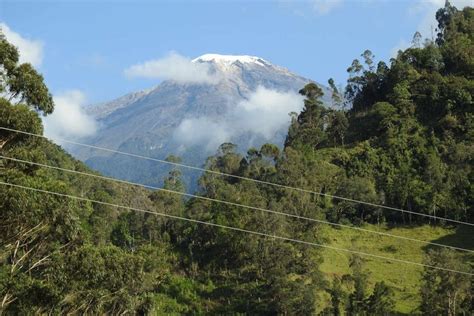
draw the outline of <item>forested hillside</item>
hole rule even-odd
[[[173,168],[164,183],[165,192],[8,159],[13,158],[86,173],[98,175],[57,146],[42,138],[3,129],[7,128],[35,134],[44,133],[40,116],[52,113],[54,104],[42,77],[28,64],[19,64],[17,50],[2,36],[0,40],[0,183],[0,314],[141,314],[360,315],[421,314],[426,315],[470,315],[474,312],[472,288],[474,200],[474,9],[457,10],[448,3],[435,14],[440,26],[435,40],[423,40],[417,32],[410,48],[400,52],[388,63],[378,62],[368,49],[347,68],[350,75],[345,92],[338,91],[333,80],[329,80],[334,104],[347,103],[346,110],[331,109],[322,105],[322,90],[315,84],[307,84],[300,92],[305,98],[304,110],[293,118],[283,150],[272,144],[250,149],[244,157],[229,143],[222,144],[218,152],[207,160],[206,167],[216,173],[204,173],[199,181],[199,197],[187,199],[174,192],[184,192],[180,168]],[[457,247],[461,250],[374,234],[368,230]],[[303,189],[307,192],[269,185],[265,181]],[[152,214],[159,213],[195,220],[190,222]],[[349,250],[354,253],[321,248],[316,244]],[[375,259],[357,252],[383,256]],[[224,200],[235,204],[218,203],[210,199]],[[414,262],[425,266],[403,263],[399,260]],[[342,225],[336,228],[321,221]],[[230,230],[227,226],[247,231]]]

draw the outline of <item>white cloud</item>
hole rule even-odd
[[[182,121],[174,133],[174,138],[180,143],[185,146],[197,145],[196,144],[205,146],[206,152],[212,152],[221,144],[230,140],[232,133],[226,121],[220,123],[210,118],[204,117],[194,119],[186,119]]]
[[[303,97],[295,92],[283,92],[267,89],[260,86],[243,101],[239,102],[234,108],[224,115],[225,119],[218,121],[212,118],[204,117],[183,120],[176,130],[174,136],[176,140],[186,146],[199,144],[204,146],[209,151],[214,151],[221,143],[226,142],[248,133],[254,135],[258,135],[267,140],[271,140],[276,133],[288,127],[290,122],[290,118],[288,114],[291,112],[300,112],[303,106]]]
[[[248,100],[240,102],[232,112],[230,117],[236,128],[245,132],[250,132],[260,134],[266,139],[270,139],[282,128],[288,125],[290,121],[289,112],[300,112],[303,106],[303,96],[294,92],[281,92],[264,88],[260,86],[249,96]]]
[[[194,63],[188,58],[173,52],[164,58],[152,60],[132,66],[124,70],[125,76],[132,77],[157,78],[167,80],[173,80],[180,83],[200,83],[213,84],[218,82],[219,80],[218,76],[210,73],[210,66],[205,63]]]
[[[80,91],[76,90],[71,90],[54,96],[55,108],[52,114],[43,118],[43,122],[45,127],[45,134],[47,137],[60,142],[60,139],[76,139],[94,135],[97,130],[97,124],[95,120],[86,114],[83,107],[86,99],[84,94]]]
[[[4,23],[0,23],[0,27],[1,31],[9,42],[18,48],[20,56],[20,63],[30,63],[34,66],[37,67],[41,65],[43,58],[43,43],[38,40],[33,40],[22,37],[19,33],[17,33],[10,29],[8,25]]]
[[[338,7],[342,4],[342,0],[312,0],[311,2],[314,10],[317,14],[322,15],[328,14],[329,13]]]

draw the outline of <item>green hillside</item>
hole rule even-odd
[[[413,314],[420,304],[420,279],[423,269],[419,267],[401,264],[371,258],[366,260],[365,267],[370,273],[368,282],[372,285],[383,279],[394,290],[395,298],[395,311],[405,314]],[[327,235],[331,245],[337,247],[356,250],[394,258],[422,262],[427,245],[410,241],[402,241],[388,237],[364,234],[348,229],[328,229]],[[375,225],[365,225],[364,228],[417,239],[445,244],[474,250],[473,230],[468,228],[452,229],[426,225],[417,227],[393,228],[379,227]],[[335,275],[340,277],[351,272],[349,265],[349,257],[347,253],[330,250],[323,250],[324,261],[320,268],[330,279]],[[466,260],[474,264],[474,254],[466,253]]]
[[[474,250],[472,224],[474,219],[474,9],[467,7],[461,11],[447,3],[436,15],[439,25],[436,39],[423,42],[416,34],[413,44],[387,63],[378,61],[368,49],[348,67],[349,77],[344,93],[329,79],[335,109],[323,106],[321,88],[312,82],[299,90],[305,101],[301,113],[293,114],[284,149],[271,144],[248,149],[246,156],[239,154],[234,144],[224,143],[206,163],[207,172],[200,177],[197,197],[183,199],[184,187],[179,167],[173,168],[163,183],[164,190],[152,190],[86,176],[95,172],[46,139],[14,131],[43,135],[41,116],[54,112],[54,103],[41,75],[29,64],[20,64],[17,49],[0,36],[0,202],[0,314],[13,315],[45,314],[202,315],[389,315],[399,313],[429,315],[470,315],[474,312],[472,287],[473,259],[470,253],[405,241],[354,230],[331,228],[321,221],[384,232]],[[405,263],[324,249],[316,243],[411,262]],[[39,164],[79,171],[85,175],[47,168]],[[179,162],[179,157],[169,156],[170,161]],[[271,186],[269,182],[286,186]]]

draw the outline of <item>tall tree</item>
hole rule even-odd
[[[352,256],[350,261],[350,265],[352,272],[352,277],[354,284],[354,288],[353,292],[349,295],[349,307],[348,312],[352,315],[363,315],[366,310],[366,302],[365,298],[367,290],[368,274],[364,271],[363,266],[363,259],[358,256]]]
[[[368,315],[392,315],[394,306],[393,294],[390,288],[382,281],[376,283],[373,292],[367,300],[367,309]]]
[[[54,108],[52,97],[44,83],[43,77],[28,63],[19,64],[19,58],[18,49],[8,42],[0,29],[0,92],[7,96],[7,100],[25,104],[45,115],[52,113]]]
[[[446,315],[450,316],[461,315],[468,315],[474,308],[473,304],[472,281],[473,281],[471,276],[461,274],[427,267],[424,271],[422,279],[421,294],[422,301],[421,310],[425,315]],[[439,267],[468,272],[472,272],[472,269],[464,261],[461,254],[444,248],[440,250],[430,250],[427,255],[424,264],[432,266]]]
[[[324,107],[321,98],[324,95],[322,90],[316,83],[309,83],[304,88],[299,91],[300,94],[306,97],[304,101],[304,107],[302,112],[298,115],[297,124],[292,135],[288,135],[285,145],[286,146],[306,147],[313,150],[326,140],[325,130],[327,126],[327,111]]]
[[[421,43],[422,37],[421,33],[417,31],[418,32],[415,32],[412,38],[412,43],[411,41],[412,47],[417,48],[421,48]]]
[[[340,278],[336,277],[337,278],[334,278],[332,282],[332,286],[328,291],[331,296],[331,311],[332,315],[337,316],[343,315],[345,308],[347,297],[347,295],[342,286]]]

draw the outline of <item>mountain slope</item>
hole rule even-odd
[[[187,164],[202,165],[208,156],[214,154],[220,144],[224,142],[232,142],[238,145],[239,150],[244,152],[250,147],[269,142],[281,145],[284,141],[290,120],[289,112],[300,112],[302,105],[296,93],[310,80],[294,74],[282,67],[276,66],[258,57],[206,54],[191,61],[207,66],[211,75],[218,79],[216,83],[185,83],[168,80],[149,90],[129,94],[113,101],[92,107],[89,111],[98,120],[101,127],[98,133],[86,141],[94,145],[126,151],[162,159],[171,154],[179,155]],[[161,185],[161,177],[169,171],[165,168],[145,161],[129,160],[121,156],[110,156],[103,152],[87,150],[83,148],[69,148],[73,153],[92,167],[112,176]],[[188,175],[193,178],[198,175]]]

